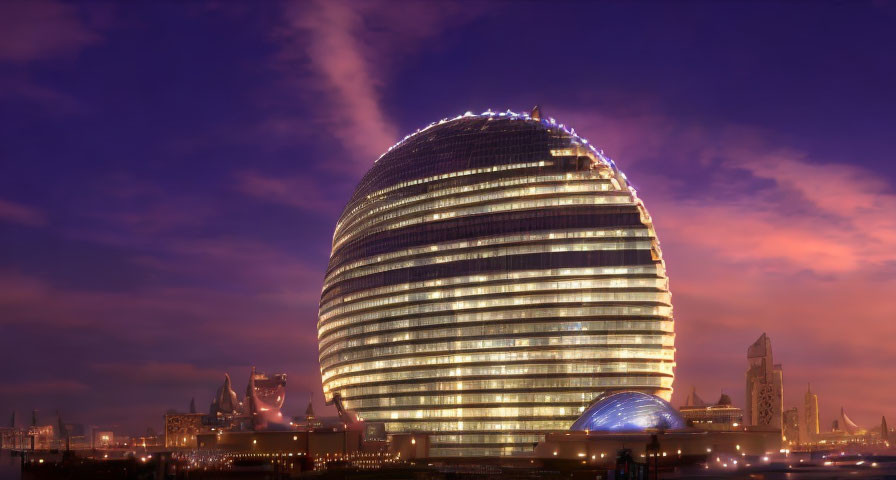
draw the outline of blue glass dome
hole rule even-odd
[[[682,429],[686,427],[686,423],[673,406],[664,400],[656,396],[636,391],[624,391],[607,395],[597,401],[581,415],[579,419],[572,425],[571,430],[579,430],[617,432],[639,432],[649,429],[664,429],[671,430]]]

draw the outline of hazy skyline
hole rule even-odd
[[[61,411],[68,421],[119,425],[127,432],[160,427],[165,409],[186,409],[192,396],[204,411],[227,371],[241,396],[251,364],[263,371],[288,373],[286,413],[300,414],[313,391],[316,409],[324,410],[317,361],[316,308],[335,222],[359,177],[394,141],[435,120],[485,109],[525,111],[536,105],[603,149],[631,179],[651,211],[666,260],[675,310],[677,359],[674,404],[680,405],[694,384],[705,401],[714,401],[723,390],[743,407],[747,347],[766,331],[784,371],[785,408],[801,405],[807,382],[819,396],[821,428],[828,428],[842,405],[860,426],[878,426],[881,415],[896,416],[891,370],[896,358],[896,164],[892,163],[896,73],[896,4],[881,1],[840,3],[628,2],[584,3],[412,2],[174,3],[112,3],[0,2],[0,355],[0,414]]]

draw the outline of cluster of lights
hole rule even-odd
[[[389,454],[385,452],[353,452],[355,453],[344,454],[334,453],[332,455],[328,453],[323,456],[319,456],[314,459],[314,471],[321,471],[326,470],[331,462],[348,462],[352,467],[365,470],[382,468],[384,465],[397,462],[400,454],[396,455],[394,458]]]
[[[614,161],[605,155],[603,151],[597,148],[587,140],[577,135],[574,129],[568,128],[562,123],[558,124],[554,118],[550,117],[537,119],[532,117],[527,113],[517,113],[508,109],[506,112],[495,112],[490,109],[478,115],[468,111],[451,119],[445,118],[437,122],[433,122],[425,127],[414,132],[406,136],[390,147],[376,161],[417,135],[426,131],[435,126],[458,120],[465,118],[477,117],[500,118],[512,120],[535,121],[539,121],[549,128],[555,128],[560,130],[571,137],[574,143],[588,148],[598,159],[618,173],[628,183],[626,176],[617,168]],[[635,189],[629,187],[633,194]]]

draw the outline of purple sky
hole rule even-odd
[[[354,184],[377,156],[401,136],[442,117],[489,109],[525,111],[535,104],[603,148],[631,178],[654,217],[667,261],[677,320],[676,405],[694,384],[707,401],[726,391],[742,407],[746,347],[766,331],[784,368],[786,407],[800,404],[807,381],[819,395],[824,426],[844,407],[858,424],[875,425],[883,414],[895,418],[893,368],[896,363],[896,127],[896,4],[889,2],[638,2],[570,3],[232,2],[80,3],[0,1],[0,416],[39,408],[47,419],[57,407],[69,421],[118,426],[122,434],[160,427],[165,409],[186,409],[192,396],[203,410],[227,371],[242,394],[250,366],[289,373],[286,413],[301,414],[311,393],[322,412],[315,325],[318,298],[335,221]]]

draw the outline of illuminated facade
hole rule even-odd
[[[701,401],[694,391],[688,398],[688,402],[684,405],[680,407],[680,413],[684,419],[696,427],[707,430],[729,430],[737,427],[743,424],[743,411],[739,408],[733,405],[730,397],[723,393],[716,404],[708,406],[705,402]]]
[[[196,439],[197,435],[210,432],[212,428],[203,421],[203,414],[199,413],[193,414],[169,413],[165,415],[165,448],[197,448]]]
[[[612,161],[573,131],[534,110],[531,114],[485,112],[443,120],[411,135],[388,150],[363,177],[337,224],[319,309],[319,354],[325,399],[340,398],[345,407],[369,422],[384,422],[388,433],[419,431],[432,433],[432,455],[503,455],[529,450],[549,430],[567,430],[598,395],[611,390],[637,390],[669,399],[672,390],[674,351],[672,308],[665,267],[652,221],[639,197]]]

